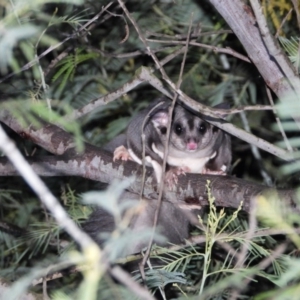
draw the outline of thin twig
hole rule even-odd
[[[141,286],[131,278],[129,274],[124,271],[120,268],[120,267],[116,266],[108,270],[118,281],[122,283],[129,289],[142,299],[149,300],[155,300],[147,290]]]
[[[129,36],[129,27],[126,19],[123,14],[119,14],[113,13],[108,10],[107,9],[107,13],[111,15],[111,16],[118,17],[122,18],[124,20],[125,24],[125,32],[126,30],[125,37],[118,43],[120,44],[124,43],[126,40],[127,42],[127,40]]]
[[[114,58],[130,58],[135,57],[146,54],[146,51],[144,50],[137,50],[132,52],[126,53],[112,53],[101,50],[101,49],[90,46],[87,46],[86,49],[102,55],[105,57]],[[160,47],[156,49],[152,49],[154,53],[171,50],[174,50],[175,46],[168,46],[166,47]]]
[[[292,1],[294,8],[295,12],[296,12],[298,27],[299,30],[300,28],[300,16],[299,5],[299,1],[297,0],[292,0]]]
[[[154,238],[155,231],[157,226],[162,202],[162,198],[164,187],[164,176],[166,171],[167,159],[169,148],[169,142],[171,130],[173,113],[176,103],[178,95],[174,93],[173,101],[168,113],[169,117],[168,118],[170,121],[167,127],[166,139],[164,147],[164,153],[162,171],[162,176],[160,182],[159,190],[158,203],[155,213],[153,225],[152,233],[145,255],[141,264],[141,271],[142,277],[145,281],[144,268],[145,264],[149,257],[153,242]],[[176,87],[179,89],[181,84],[187,54],[189,41],[189,37],[191,33],[192,22],[193,18],[193,13],[190,20],[190,24],[187,37],[185,48],[184,55],[181,65],[180,73]]]
[[[261,175],[264,179],[264,181],[267,186],[271,186],[273,185],[271,177],[269,175],[263,165],[263,163],[261,155],[257,146],[253,144],[250,144],[251,150],[252,153],[254,157],[258,162],[260,166],[259,170]],[[242,121],[243,125],[245,131],[252,133],[249,124],[248,120],[244,111],[240,112],[240,117]],[[249,84],[249,80],[244,86],[241,91],[238,100],[235,94],[235,92],[233,97],[236,104],[239,103],[239,100],[245,92]]]
[[[183,34],[183,35],[178,34],[172,35],[163,34],[149,31],[148,32],[146,29],[145,34],[147,37],[152,36],[163,38],[175,39],[180,40],[187,40],[187,35]],[[189,39],[193,39],[204,36],[210,35],[227,34],[231,34],[233,33],[232,30],[218,30],[216,31],[209,31],[198,33],[192,33],[189,38]]]
[[[278,116],[277,111],[275,107],[272,95],[270,90],[266,85],[266,90],[268,98],[270,103],[273,108],[273,114],[274,112],[276,122],[283,138],[287,149],[291,154],[293,152],[293,148],[291,146],[284,130],[281,122],[279,117]]]
[[[282,21],[278,29],[277,30],[276,35],[275,33],[275,38],[277,39],[283,26],[291,14],[293,10],[293,9],[292,7]],[[298,9],[296,10],[298,11]],[[297,13],[298,16],[298,12]]]
[[[66,117],[67,120],[73,120],[82,117],[87,114],[93,111],[97,108],[107,104],[108,103],[113,101],[118,98],[122,95],[130,91],[142,83],[147,82],[163,94],[168,93],[159,79],[152,75],[155,69],[150,69],[143,67],[136,71],[136,76],[132,79],[127,82],[121,87],[113,92],[104,96],[97,98],[91,101],[85,106],[79,109],[73,110],[72,114]],[[184,47],[181,47],[163,59],[160,63],[162,66],[164,65],[180,54],[184,52]]]
[[[192,41],[188,43],[191,46],[195,46],[211,50],[218,53],[222,53],[229,54],[242,60],[246,62],[251,63],[251,61],[248,57],[241,54],[228,47],[226,48],[222,48],[205,44],[199,43]],[[173,40],[167,41],[151,39],[147,39],[147,41],[152,42],[158,43],[167,44],[181,45],[185,43],[184,41],[179,41]]]
[[[256,201],[252,201],[249,214],[249,227],[247,231],[245,239],[245,243],[243,243],[241,251],[238,254],[238,259],[235,268],[242,268],[245,260],[246,260],[247,253],[249,248],[250,241],[253,237],[255,233],[256,227],[257,229],[256,210],[256,205],[257,205]]]

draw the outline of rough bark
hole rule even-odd
[[[285,96],[294,94],[295,92],[299,91],[299,77],[297,76],[293,67],[285,55],[281,51],[277,43],[272,36],[268,36],[269,39],[273,39],[276,49],[274,52],[265,42],[265,37],[260,30],[256,19],[250,6],[246,5],[242,0],[210,0],[211,3],[225,20],[240,41],[252,62],[257,68],[259,72],[264,79],[266,83],[280,99],[284,99]]]
[[[112,162],[112,154],[98,148],[90,145],[81,156],[65,156],[55,157],[51,156],[43,157],[28,158],[28,160],[38,175],[44,176],[77,176],[105,183],[109,183],[114,179],[123,180],[133,175],[136,179],[127,190],[139,195],[142,184],[142,166],[130,161],[124,162]],[[271,190],[271,188],[231,176],[202,175],[198,174],[187,174],[179,177],[179,183],[171,190],[165,186],[164,189],[164,200],[180,205],[184,209],[195,206],[200,207],[208,205],[207,190],[206,186],[209,179],[211,192],[215,199],[216,206],[237,208],[243,200],[243,210],[249,213],[251,205],[258,195],[260,195]],[[144,192],[144,196],[149,199],[156,199],[158,190],[153,171],[151,168],[147,168],[145,180]],[[276,190],[279,196],[286,204],[296,206],[296,193],[294,190],[287,189],[283,190]],[[13,166],[4,158],[0,158],[0,176],[14,176],[18,175]]]
[[[0,120],[20,135],[31,140],[48,151],[59,156],[55,157],[30,158],[31,163],[37,173],[43,176],[54,176],[65,175],[80,176],[94,180],[109,183],[114,178],[123,179],[133,174],[136,175],[136,180],[129,188],[132,192],[140,193],[142,168],[133,162],[119,163],[113,163],[111,155],[96,147],[86,144],[84,153],[79,156],[75,149],[72,136],[54,125],[46,124],[40,129],[32,127],[24,128],[6,111],[1,111]],[[288,60],[280,58],[283,53],[271,53],[264,41],[264,37],[259,28],[251,8],[239,0],[209,0],[215,7],[235,33],[244,47],[251,60],[255,65],[269,87],[281,98],[290,93],[297,91],[299,79],[295,74],[294,70]],[[206,186],[207,180],[211,180],[211,190],[218,206],[237,208],[243,200],[243,210],[249,211],[252,201],[260,194],[269,189],[266,187],[228,176],[215,176],[189,174],[180,177],[179,183],[174,191],[170,191],[165,187],[164,199],[181,204],[188,204],[207,205]],[[148,198],[155,198],[157,193],[157,187],[151,170],[147,169],[144,195]],[[289,204],[295,204],[295,194],[293,190],[278,190],[280,197]],[[5,159],[1,159],[0,176],[16,175],[10,164]]]

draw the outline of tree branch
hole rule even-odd
[[[260,5],[257,0],[251,0],[252,7],[256,16],[253,15],[251,8],[240,0],[210,0],[211,3],[222,16],[236,35],[243,46],[249,57],[260,73],[271,90],[277,95],[279,99],[283,101],[292,96],[297,99],[300,92],[300,80],[291,64],[287,58],[282,52],[274,39],[271,35],[266,24],[264,16],[262,14]]]
[[[195,206],[199,208],[208,205],[207,193],[206,188],[207,180],[210,180],[210,185],[212,194],[215,198],[215,206],[235,208],[239,207],[242,200],[243,202],[243,210],[249,212],[252,203],[257,197],[263,193],[273,191],[277,193],[282,200],[288,205],[296,206],[296,194],[295,190],[289,189],[271,189],[268,187],[230,176],[205,175],[186,173],[188,174],[179,176],[179,181],[175,188],[171,190],[164,186],[163,197],[164,201],[168,201],[180,206],[183,209],[189,209]],[[114,179],[123,180],[133,175],[137,178],[128,188],[129,191],[139,195],[142,185],[142,167],[134,162],[130,161],[124,162],[112,162],[112,154],[101,149],[90,145],[82,155],[70,157],[65,156],[55,157],[52,156],[36,158],[31,157],[27,159],[29,163],[39,176],[77,176],[109,184]],[[157,199],[157,186],[154,173],[152,168],[147,168],[146,173],[144,191],[144,197],[150,199]],[[4,158],[0,158],[0,176],[18,176],[17,172],[11,164]]]

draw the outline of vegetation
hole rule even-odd
[[[0,121],[5,133],[0,130],[0,146],[3,156],[0,160],[0,174],[2,178],[0,188],[0,294],[3,299],[33,299],[138,299],[299,299],[300,280],[298,252],[300,248],[298,202],[288,206],[274,190],[281,188],[296,192],[299,185],[299,120],[300,116],[299,53],[299,39],[300,17],[298,0],[256,1],[229,0],[218,6],[217,1],[170,1],[166,0],[144,1],[22,0],[11,1],[3,0],[0,5],[1,18],[0,23]],[[151,236],[151,230],[137,236],[128,229],[128,212],[132,206],[120,205],[118,201],[122,194],[134,182],[131,177],[115,182],[112,171],[107,173],[108,181],[96,180],[91,166],[84,165],[82,174],[79,170],[86,161],[92,164],[91,145],[102,147],[125,129],[129,121],[136,113],[162,94],[181,95],[178,90],[200,103],[211,107],[222,102],[229,102],[232,108],[242,108],[238,113],[229,113],[225,120],[237,127],[231,130],[233,158],[231,175],[249,182],[264,185],[272,190],[255,198],[255,205],[245,205],[245,199],[236,199],[236,206],[219,207],[211,182],[205,180],[208,201],[206,208],[196,215],[198,224],[191,229],[191,237],[185,245],[153,246],[150,261],[146,266],[146,288],[139,272],[134,272],[133,277],[137,284],[119,267],[130,261],[140,260],[143,253],[124,257],[124,248],[131,242]],[[106,236],[106,247],[100,249],[80,228],[97,205],[112,213],[115,226],[113,234]],[[252,30],[261,31],[260,45],[253,34],[252,44],[258,49],[255,54],[241,37],[242,27],[237,27],[237,18]],[[231,3],[245,12],[245,19],[238,18],[238,9],[232,13],[233,26],[223,7]],[[269,31],[263,32],[262,22],[266,22],[277,47],[283,51],[275,51],[268,38]],[[6,133],[35,172],[29,170],[7,138]],[[60,170],[58,163],[64,160],[72,162]],[[259,20],[255,24],[248,21],[247,16]],[[193,108],[185,97],[178,99]],[[20,174],[15,172],[8,160],[12,161]],[[256,136],[270,143],[266,147]],[[37,180],[35,174],[40,175],[45,185]],[[164,262],[157,268],[151,262]],[[240,135],[236,128],[241,128],[246,131]],[[264,51],[268,54],[261,63]],[[158,60],[163,68],[158,68]]]

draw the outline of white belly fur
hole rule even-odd
[[[198,157],[200,158],[194,157],[188,157],[189,153],[184,154],[185,157],[173,157],[169,155],[168,155],[167,159],[167,163],[172,166],[179,167],[187,167],[189,168],[191,173],[202,173],[204,167],[208,161],[216,155],[215,151],[212,155],[204,157]],[[155,146],[153,143],[152,147],[153,151],[157,154],[162,158],[163,158],[163,152],[159,151]]]
[[[210,157],[198,158],[179,158],[168,156],[167,161],[169,165],[177,167],[188,167],[191,173],[201,173],[203,169],[206,164],[210,159]]]

